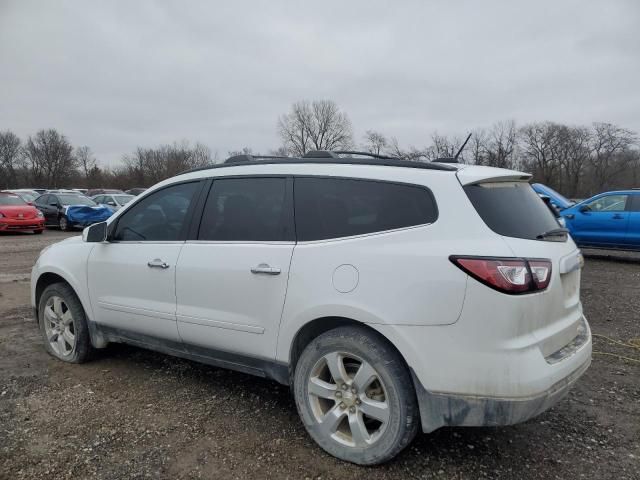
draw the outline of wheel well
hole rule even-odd
[[[69,284],[63,277],[54,273],[48,272],[43,274],[39,277],[36,285],[35,300],[36,304],[36,308],[38,308],[39,302],[42,294],[47,287],[55,283],[64,283]]]
[[[298,360],[306,347],[313,339],[326,332],[333,329],[344,326],[355,326],[373,332],[380,340],[393,348],[400,356],[408,369],[408,366],[401,352],[382,334],[373,328],[361,322],[351,319],[343,317],[323,317],[314,320],[303,326],[297,333],[292,343],[290,354],[289,372],[290,376],[290,384],[294,384],[292,380]]]

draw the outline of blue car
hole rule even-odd
[[[574,241],[581,247],[610,248],[630,250],[640,250],[640,189],[634,189],[601,193],[579,203],[561,210],[560,214],[564,219]]]

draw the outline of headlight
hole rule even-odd
[[[43,213],[42,212],[38,210],[36,216],[40,218],[44,217]]]
[[[566,227],[566,219],[563,217],[558,217],[557,219],[559,224],[563,227]]]

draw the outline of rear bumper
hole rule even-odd
[[[496,398],[436,393],[432,393],[424,389],[412,370],[413,377],[420,409],[422,428],[425,433],[431,432],[443,426],[497,426],[510,425],[523,422],[540,414],[552,407],[565,397],[571,387],[588,368],[591,361],[590,357],[580,367],[545,391],[538,395],[524,398]]]
[[[12,218],[2,217],[0,220],[0,231],[5,232],[18,232],[40,230],[44,230],[44,219],[40,218],[22,219],[16,219]]]

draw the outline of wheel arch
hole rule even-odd
[[[402,360],[409,373],[412,372],[405,357],[399,348],[386,336],[371,325],[351,318],[338,316],[328,316],[314,319],[303,325],[296,333],[291,343],[289,355],[289,384],[293,385],[293,377],[297,363],[301,354],[309,343],[315,338],[326,332],[342,326],[353,326],[364,329],[374,334],[380,341],[385,343],[396,351]]]
[[[86,318],[92,345],[96,348],[104,348],[108,343],[99,331],[91,318],[91,311],[88,304],[88,299],[84,299],[77,288],[72,281],[59,272],[49,270],[41,273],[37,279],[34,291],[34,296],[35,318],[39,321],[39,307],[40,299],[45,289],[49,286],[56,283],[63,283],[69,286],[82,306]]]

